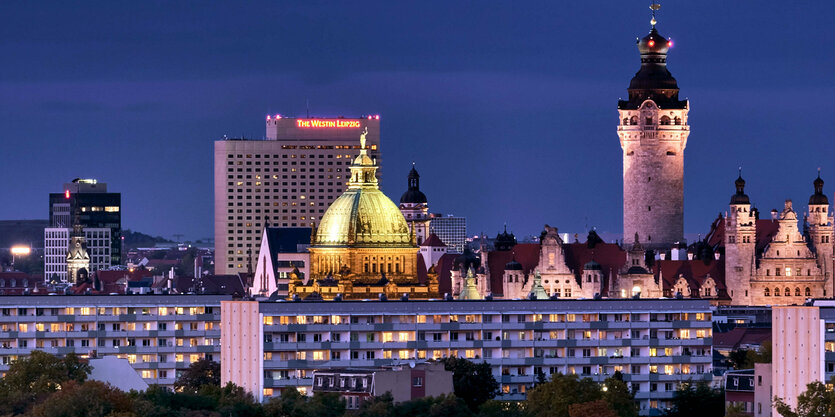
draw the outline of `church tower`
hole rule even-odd
[[[401,196],[399,207],[409,226],[410,233],[414,235],[418,244],[422,244],[429,235],[429,225],[431,219],[428,210],[428,206],[427,199],[424,193],[420,191],[419,184],[419,175],[413,163],[412,168],[408,175],[408,190]]]
[[[655,12],[661,6],[652,4],[653,15],[650,33],[636,42],[641,58],[641,67],[630,82],[627,100],[620,100],[618,104],[619,120],[618,133],[623,153],[624,217],[624,237],[637,234],[646,247],[653,249],[665,248],[684,239],[683,186],[683,155],[689,133],[688,119],[689,101],[679,99],[679,89],[676,81],[666,67],[667,54],[674,42],[660,35],[656,28]]]
[[[78,284],[87,280],[90,266],[90,257],[87,251],[87,247],[84,232],[79,220],[80,216],[80,211],[77,207],[74,212],[72,230],[70,237],[66,259],[68,275],[68,282],[72,284]]]

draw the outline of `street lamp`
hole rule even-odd
[[[12,268],[14,268],[16,257],[21,256],[28,256],[31,252],[31,248],[27,246],[18,245],[10,248],[10,251],[12,255]]]

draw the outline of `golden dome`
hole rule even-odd
[[[398,206],[379,190],[375,173],[377,168],[374,161],[366,154],[364,133],[361,139],[361,151],[351,167],[351,177],[346,191],[332,203],[323,216],[317,230],[314,247],[354,246],[363,247],[414,247],[406,221]]]

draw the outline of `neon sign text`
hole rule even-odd
[[[297,119],[296,121],[297,127],[302,128],[360,128],[360,121],[356,120],[330,119],[306,119],[308,120]]]

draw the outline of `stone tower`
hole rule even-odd
[[[641,67],[632,79],[628,89],[628,99],[618,101],[619,118],[618,133],[623,152],[624,218],[624,237],[631,237],[637,233],[641,242],[651,249],[668,248],[672,243],[683,241],[683,158],[689,132],[688,119],[689,101],[679,99],[679,89],[675,79],[668,70],[666,64],[667,54],[673,42],[659,34],[655,27],[656,20],[653,14],[651,32],[637,42],[641,58]]]
[[[829,202],[827,197],[823,192],[824,183],[819,174],[813,183],[815,193],[809,197],[808,212],[805,219],[805,226],[809,241],[814,251],[820,269],[825,278],[824,291],[823,295],[829,297],[835,294],[833,286],[833,268],[835,264],[833,256],[835,241],[833,222],[835,218],[829,208]]]
[[[751,278],[756,268],[756,213],[752,210],[749,197],[744,192],[745,182],[742,178],[741,173],[735,182],[736,192],[731,198],[729,206],[729,212],[725,219],[725,255],[726,285],[728,293],[734,305],[749,305],[752,297]]]

